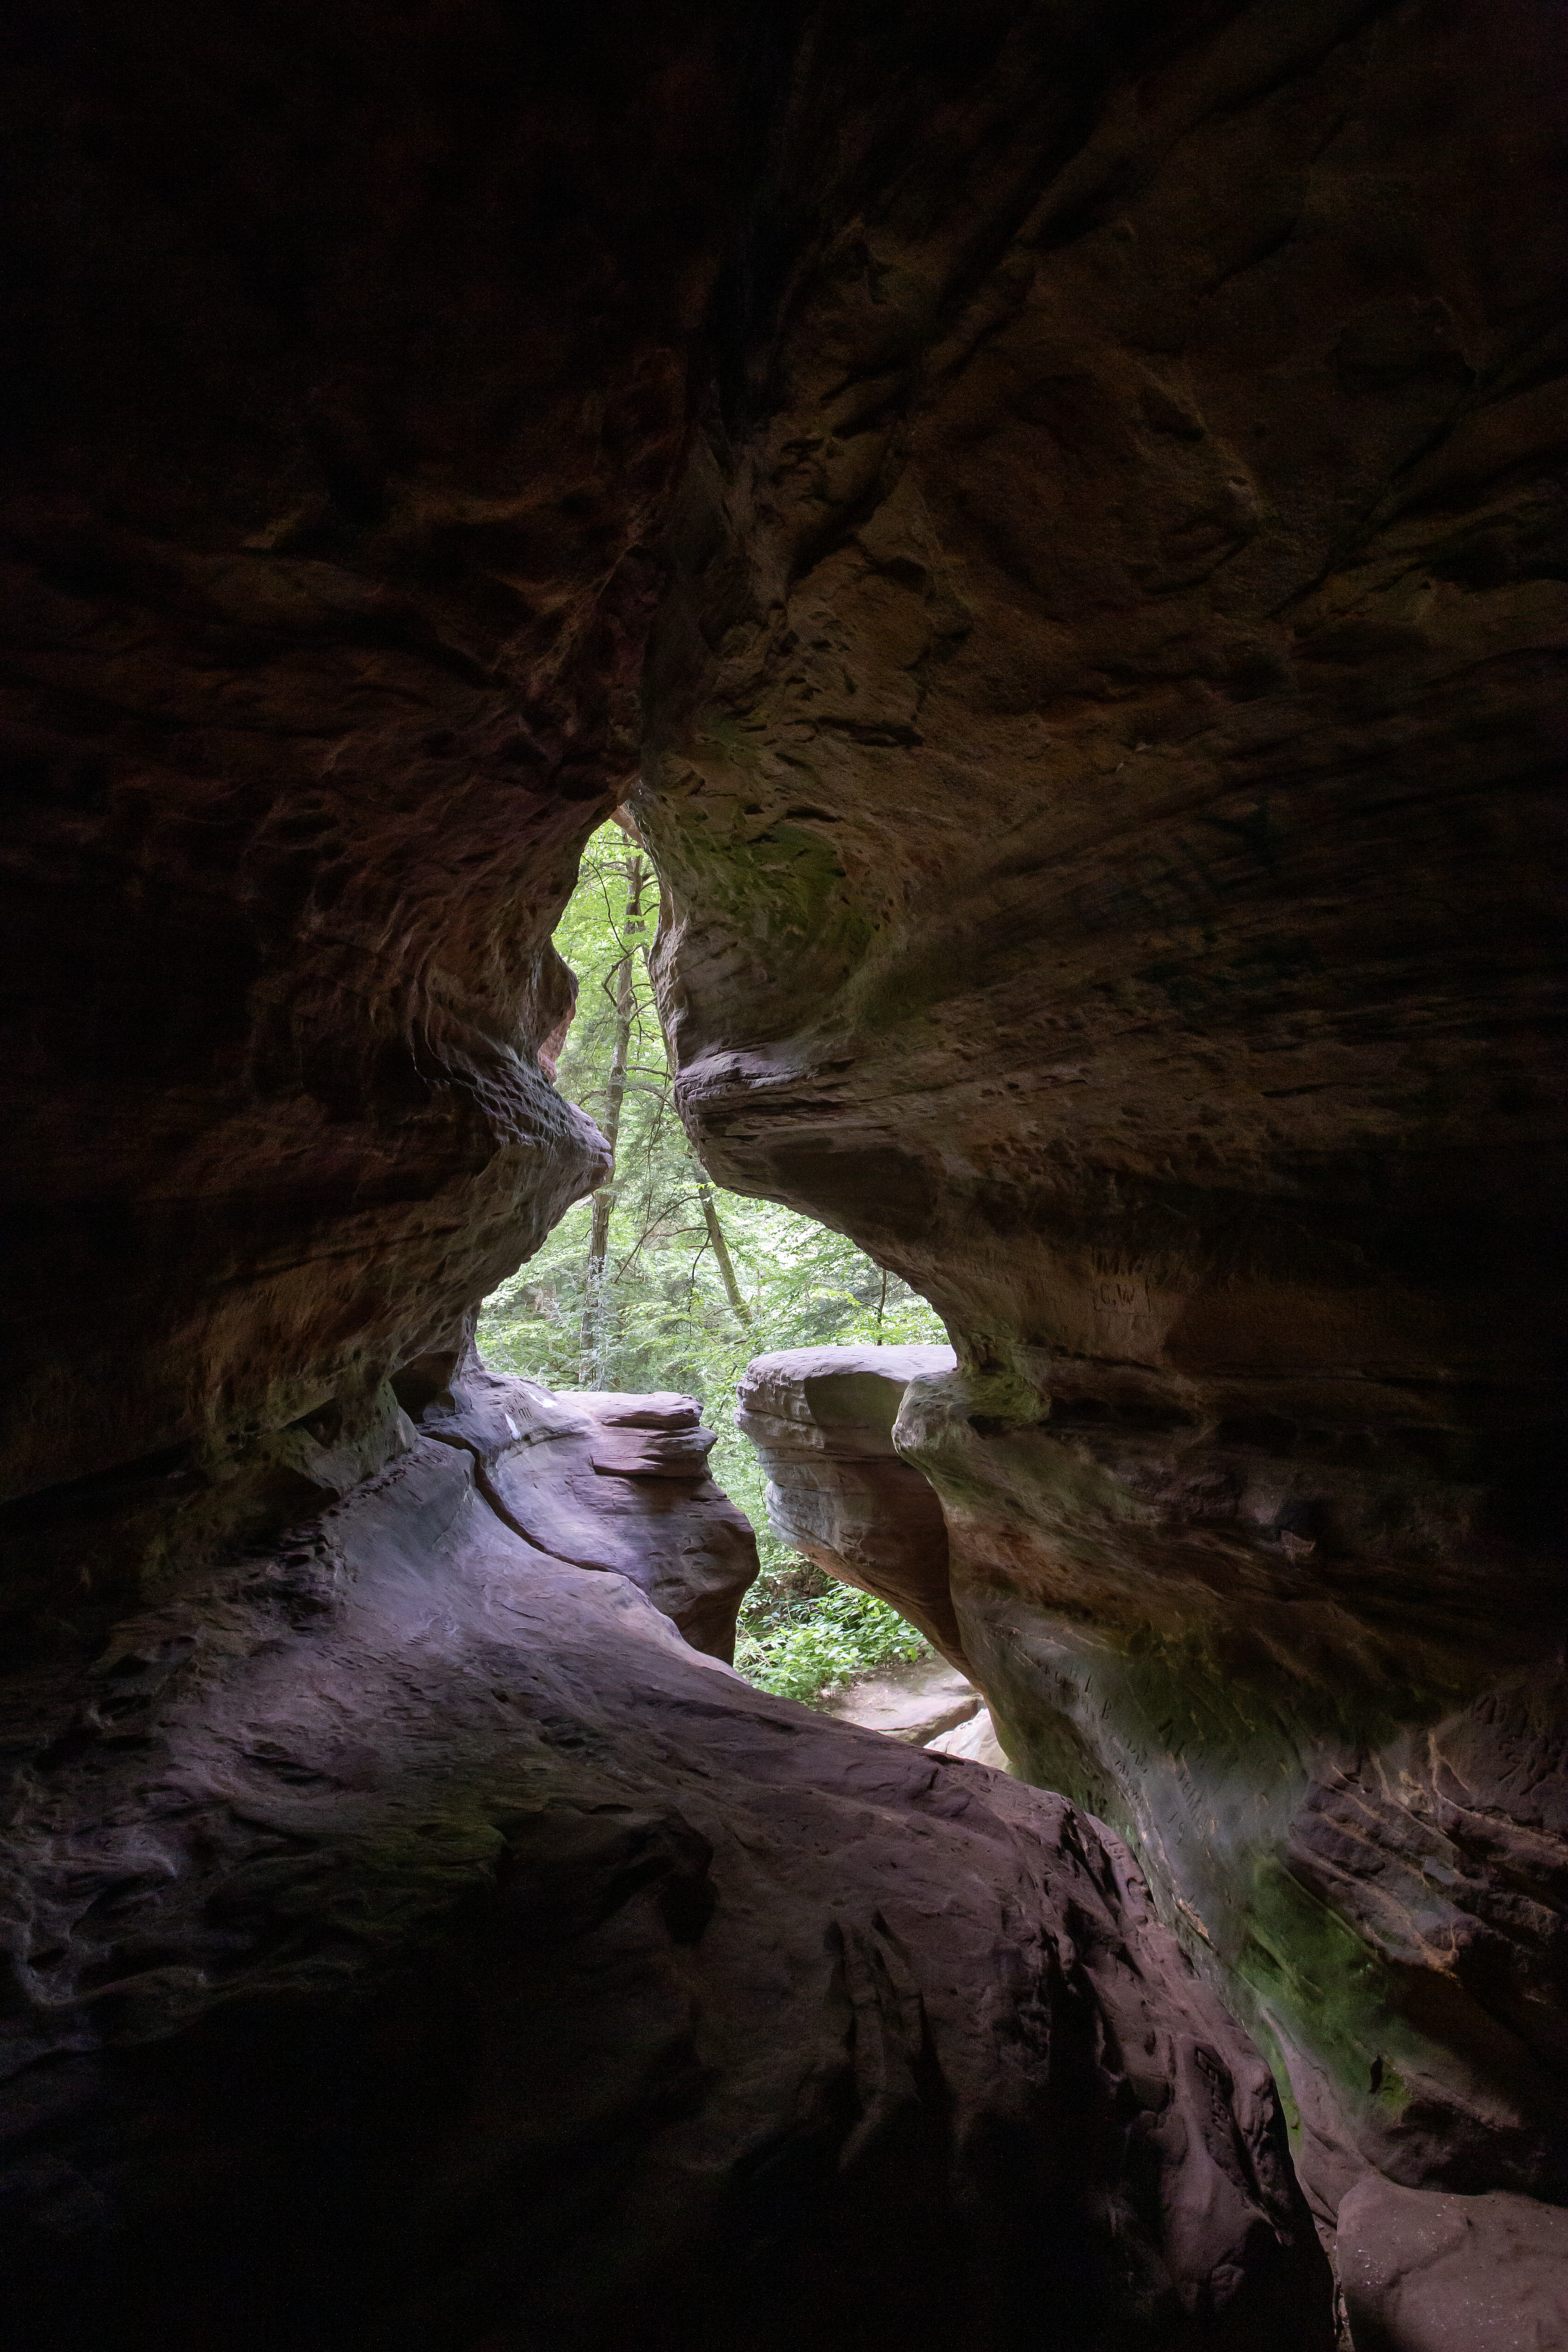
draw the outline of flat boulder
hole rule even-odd
[[[1374,2173],[1367,2176],[1340,2204],[1337,2260],[1357,2352],[1563,2352],[1568,2346],[1568,2210],[1504,2191],[1466,2195],[1410,2189]]]
[[[966,1678],[944,1664],[896,1668],[870,1676],[824,1704],[826,1711],[847,1722],[921,1747],[963,1725],[981,1711],[984,1701]]]

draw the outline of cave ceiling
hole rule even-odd
[[[1563,1134],[1558,856],[1567,604],[1563,26],[1543,0],[1190,0],[1190,5],[84,5],[21,31],[5,86],[12,333],[3,541],[8,1265],[1,1570],[13,1657],[89,1659],[115,1619],[313,1517],[430,1445],[479,1302],[606,1172],[603,1139],[548,1079],[574,985],[549,940],[592,828],[626,810],[664,884],[656,970],[685,1122],[713,1177],[843,1229],[941,1309],[955,1364],[911,1381],[872,1450],[910,1527],[943,1516],[946,1588],[928,1546],[919,1607],[984,1685],[1023,1766],[1133,1839],[1166,1916],[1292,2081],[1320,2219],[1354,2187],[1564,2198],[1560,1525]],[[731,1561],[690,1607],[721,1648]]]

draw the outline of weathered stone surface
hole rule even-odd
[[[6,1577],[14,1637],[84,1636],[179,1558],[317,1508],[333,1489],[276,1456],[310,1446],[318,1415],[350,1432],[366,1469],[385,1457],[385,1376],[423,1355],[460,1353],[465,1314],[605,1171],[602,1141],[543,1075],[574,990],[548,940],[584,839],[637,773],[640,651],[658,580],[646,546],[684,452],[693,338],[722,257],[751,71],[731,13],[712,5],[406,9],[162,5],[135,15],[89,0],[70,17],[19,26],[4,87],[13,367],[0,521],[5,608],[3,729],[8,1284],[0,1482],[16,1503]]]
[[[892,1603],[910,1618],[962,1675],[970,1673],[948,1590],[947,1526],[928,1482],[896,1454],[890,1433],[909,1380],[952,1368],[952,1350],[922,1345],[890,1349],[832,1346],[761,1356],[748,1366],[739,1390],[736,1425],[758,1449],[766,1475],[766,1505],[771,1523],[785,1542],[837,1577]]]
[[[1339,2261],[1356,2352],[1562,2352],[1568,2344],[1568,2212],[1500,2191],[1470,2197],[1413,2191],[1371,2177],[1344,2199],[1340,2210]]]
[[[933,2336],[978,2352],[1327,2352],[1326,2272],[1290,2170],[1267,2070],[1160,1927],[1124,1849],[1067,1803],[766,1697],[687,1646],[627,1580],[551,1559],[504,1522],[475,1489],[484,1446],[451,1436],[517,1404],[515,1384],[482,1383],[478,1395],[282,1552],[186,1578],[117,1633],[95,1671],[12,1693],[6,1925],[16,1969],[4,2019],[6,2325],[28,2352],[774,2352],[786,2344],[879,2352]],[[520,1457],[541,1482],[568,1446],[536,1426]]]
[[[766,235],[794,265],[742,281],[723,416],[692,470],[650,677],[655,757],[639,814],[670,892],[661,964],[688,1122],[720,1179],[825,1216],[928,1294],[953,1333],[959,1369],[910,1386],[896,1440],[944,1502],[957,1633],[1020,1765],[1134,1836],[1167,1910],[1294,2074],[1324,2216],[1369,2164],[1406,2186],[1566,2197],[1561,1526],[1563,1139],[1556,840],[1568,635],[1563,83],[1554,11],[1345,5],[1163,18],[1156,35],[1019,9],[945,61],[940,104],[922,53],[875,99],[858,79],[831,154],[813,135],[823,81],[805,75],[777,142]]]
[[[922,1747],[973,1718],[984,1706],[980,1696],[965,1677],[949,1667],[927,1664],[886,1670],[823,1702],[823,1710],[840,1720]]]
[[[1568,1811],[1562,1679],[1538,1586],[1414,1543],[1391,1480],[1343,1479],[1361,1513],[1353,1543],[1308,1515],[1312,1475],[1269,1457],[1254,1431],[1228,1438],[1199,1415],[1172,1430],[1067,1410],[1032,1423],[1001,1410],[1018,1391],[999,1377],[922,1370],[889,1349],[880,1391],[870,1390],[871,1350],[844,1357],[840,1406],[823,1350],[763,1359],[771,1429],[786,1425],[788,1407],[826,1427],[905,1379],[892,1441],[931,1476],[950,1531],[949,1586],[966,1654],[1025,1778],[1060,1790],[1123,1828],[1145,1856],[1167,1916],[1250,2020],[1295,2090],[1301,2172],[1326,2227],[1370,2166],[1414,2189],[1444,2185],[1473,2193],[1499,2182],[1547,2198],[1564,2196]],[[896,1549],[888,1546],[886,1594],[896,1601]],[[932,1608],[923,1576],[905,1612]],[[838,1473],[825,1449],[823,1484]]]
[[[421,1425],[425,1433],[471,1454],[480,1493],[506,1524],[537,1549],[572,1565],[619,1573],[636,1585],[697,1649],[731,1663],[739,1604],[758,1572],[756,1541],[749,1523],[707,1476],[707,1459],[715,1433],[701,1429],[696,1401],[669,1394],[639,1397],[580,1391],[559,1396],[533,1381],[489,1371],[470,1355],[449,1389],[426,1407]]]
[[[983,1706],[963,1723],[924,1743],[930,1751],[981,1764],[992,1769],[1010,1773],[1013,1768],[998,1739],[989,1708]]]
[[[641,820],[668,885],[663,978],[690,1122],[716,1174],[849,1228],[942,1306],[963,1368],[910,1402],[907,1440],[949,1507],[952,1622],[1027,1771],[1075,1789],[1137,1836],[1163,1902],[1289,2060],[1324,2207],[1377,2164],[1407,2184],[1568,2193],[1562,2168],[1560,1589],[1542,1573],[1559,1516],[1562,1136],[1550,850],[1563,747],[1563,290],[1568,262],[1558,12],[1541,0],[1081,8],[1011,0],[756,10],[729,5],[255,9],[83,5],[23,25],[5,78],[13,367],[4,493],[7,1234],[5,1601],[45,1691],[135,1598],[414,1459],[407,1423],[451,1376],[473,1303],[604,1171],[598,1141],[546,1083],[571,990],[546,941],[584,834],[647,763]],[[240,2058],[219,2008],[186,2077],[116,2043],[113,2084],[158,2085],[146,2212],[184,2215],[244,2172],[214,2086],[316,2164],[331,2122],[300,2071]],[[150,1630],[67,1735],[130,1773],[136,1696],[188,1671]],[[358,2049],[365,2082],[450,2076],[444,1995]],[[62,2279],[112,2189],[53,2156]],[[602,1487],[630,1491],[685,1449],[604,1423]],[[105,1851],[163,1853],[149,1775],[120,1781]],[[188,2288],[160,2267],[178,2231],[131,2218],[135,2311]],[[331,1871],[289,1882],[301,1950],[335,1917]],[[420,1698],[377,1683],[370,1619],[376,1740]],[[352,2289],[310,2352],[364,2330]],[[267,1608],[305,1610],[316,1587],[288,1569]],[[371,2133],[333,2177],[353,2205]],[[192,2331],[234,2340],[234,2295]]]
[[[1094,1424],[1051,1436],[1052,1422],[994,1437],[973,1433],[974,1385],[955,1377],[910,1385],[897,1429],[909,1457],[929,1467],[949,1517],[953,1601],[973,1669],[1028,1779],[1065,1790],[1133,1836],[1165,1898],[1295,2083],[1304,2117],[1303,2172],[1327,2212],[1366,2162],[1409,2185],[1568,2195],[1562,2123],[1568,2105],[1563,1963],[1568,1945],[1568,1725],[1549,1592],[1474,1548],[1410,1539],[1384,1487],[1385,1520],[1372,1541],[1293,1552],[1277,1529],[1287,1496],[1324,1489],[1300,1468],[1218,1445],[1200,1421],[1185,1442]],[[1160,1504],[1230,1469],[1232,1507],[1201,1495],[1190,1518]]]

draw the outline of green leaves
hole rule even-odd
[[[940,1341],[947,1336],[931,1306],[842,1237],[779,1206],[724,1192],[701,1174],[675,1109],[671,1077],[648,973],[644,927],[626,922],[627,837],[611,823],[591,839],[554,944],[579,978],[578,1010],[558,1065],[558,1088],[592,1116],[604,1116],[616,1041],[616,969],[630,953],[633,999],[596,1349],[605,1387],[637,1391],[669,1390],[695,1394],[718,1433],[711,1475],[756,1528],[764,1571],[742,1612],[742,1672],[779,1695],[812,1698],[893,1658],[924,1655],[922,1640],[885,1603],[833,1583],[788,1551],[767,1528],[763,1475],[752,1448],[732,1428],[735,1389],[751,1358],[774,1349],[850,1341]],[[593,1202],[572,1208],[536,1255],[486,1301],[478,1332],[480,1349],[492,1365],[564,1390],[578,1386]],[[700,1188],[706,1185],[749,1328],[732,1303]]]
[[[889,1605],[869,1595],[835,1582],[798,1559],[781,1570],[764,1570],[742,1610],[735,1664],[757,1687],[809,1704],[885,1664],[933,1655],[921,1636]]]

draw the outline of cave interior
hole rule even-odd
[[[6,1139],[0,2270],[20,2352],[1563,2352],[1568,2337],[1568,1792],[1563,1611],[1561,817],[1568,626],[1568,77],[1552,0],[659,0],[72,3],[8,34],[4,661]],[[550,940],[586,839],[617,812],[658,866],[659,1003],[687,1133],[713,1181],[845,1232],[938,1309],[952,1349],[763,1359],[742,1402],[787,1532],[907,1612],[984,1694],[1012,1771],[930,1754],[754,1690],[727,1663],[755,1551],[686,1399],[555,1395],[479,1360],[477,1307],[610,1171],[603,1137],[550,1082],[575,984]]]

